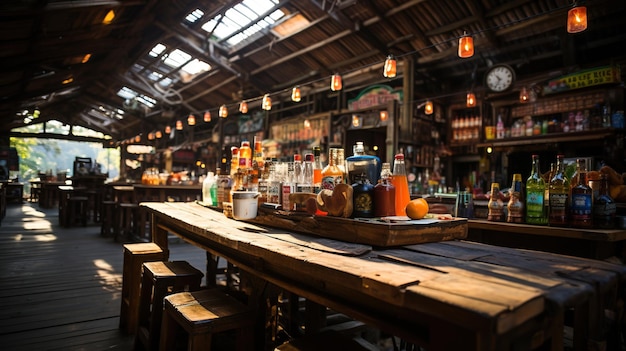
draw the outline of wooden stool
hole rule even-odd
[[[88,203],[88,198],[84,196],[71,196],[67,201],[67,209],[66,214],[67,218],[66,222],[68,226],[72,226],[74,224],[79,223],[83,226],[87,226],[87,219],[88,215],[87,211]]]
[[[124,241],[123,238],[130,239],[133,235],[136,229],[135,220],[136,222],[137,212],[139,208],[139,205],[134,203],[117,203],[116,236],[116,241]]]
[[[119,328],[130,334],[136,333],[140,296],[141,271],[143,263],[154,261],[166,261],[169,255],[165,252],[155,243],[137,243],[135,244],[128,244],[124,245],[123,267],[123,276]]]
[[[178,292],[199,290],[203,273],[191,266],[188,262],[184,261],[163,262],[162,261],[144,263],[140,296],[137,334],[135,338],[135,349],[140,349],[141,345],[147,350],[158,350],[163,310],[163,300],[167,295]]]
[[[229,345],[226,349],[233,349],[242,351],[253,350],[253,326],[255,322],[254,312],[234,298],[217,289],[209,289],[193,292],[185,292],[173,294],[166,297],[161,329],[160,350],[165,351],[176,349],[176,341],[182,339],[177,337],[182,328],[187,334],[187,350],[211,350],[213,335],[228,331],[236,331],[235,342],[237,347],[233,348]]]
[[[116,201],[102,201],[101,208],[101,235],[107,237],[111,235],[115,235],[116,231],[115,221]]]

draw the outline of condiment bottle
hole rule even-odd
[[[379,182],[374,188],[374,213],[375,217],[395,216],[395,187],[392,185],[391,180],[392,175],[389,163],[383,163]]]
[[[488,214],[487,221],[504,221],[504,205],[501,198],[500,188],[499,183],[492,182],[491,187],[491,192],[490,199],[488,203]]]
[[[548,221],[550,226],[567,226],[568,222],[568,214],[569,180],[565,174],[563,161],[564,155],[557,155],[557,161],[554,174],[551,179],[548,187],[549,189],[549,212]]]
[[[323,167],[321,161],[321,150],[319,146],[313,148],[314,161],[313,164],[313,180],[314,192],[318,194],[321,189],[322,173]]]
[[[611,229],[615,227],[616,203],[610,195],[608,177],[605,173],[600,174],[600,186],[598,196],[595,198],[593,206],[593,218],[594,226],[601,229]]]
[[[578,159],[577,162],[578,170],[577,177],[578,181],[576,185],[571,188],[571,201],[570,206],[571,226],[579,228],[589,228],[593,227],[592,196],[593,190],[587,185],[586,176],[585,163],[584,159]]]
[[[323,169],[321,173],[322,177],[321,182],[321,188],[326,189],[333,190],[336,184],[343,183],[344,174],[336,164],[337,160],[337,149],[331,148],[329,151],[329,164]]]
[[[540,171],[539,155],[532,155],[532,168],[531,173],[526,182],[526,196],[525,200],[526,208],[526,218],[525,216],[526,223],[538,225],[547,225],[547,216],[545,204],[543,203],[548,200],[544,198],[546,186]]]
[[[507,216],[506,221],[510,223],[523,223],[523,217],[524,205],[523,201],[522,180],[521,174],[515,173],[513,176],[511,189],[510,190],[510,199],[507,205]]]
[[[410,196],[406,171],[404,156],[403,154],[396,154],[395,156],[392,177],[392,183],[395,188],[396,193],[395,200],[395,209],[396,215],[401,216],[406,216],[406,206],[410,200]]]

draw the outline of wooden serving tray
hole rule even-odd
[[[379,218],[361,218],[355,219],[327,216],[314,216],[298,213],[279,211],[260,211],[258,217],[249,221],[257,224],[310,234],[332,239],[381,247],[397,246],[462,239],[466,238],[468,230],[467,219],[463,218],[456,218],[444,220],[430,219],[399,221],[386,221]]]

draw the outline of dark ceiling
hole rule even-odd
[[[302,85],[304,93],[326,89],[331,74],[339,71],[343,76],[345,90],[383,81],[381,66],[387,54],[414,61],[415,94],[423,96],[440,96],[473,88],[481,95],[483,73],[491,64],[504,63],[514,66],[520,83],[532,83],[583,68],[612,63],[623,65],[626,61],[626,2],[622,0],[586,0],[590,27],[580,34],[566,33],[566,11],[572,7],[572,0],[279,0],[276,5],[289,17],[301,14],[310,24],[283,37],[266,28],[239,45],[230,46],[200,28],[201,24],[241,2],[236,0],[14,0],[0,3],[0,134],[24,125],[24,111],[40,110],[40,117],[32,123],[53,119],[67,124],[87,127],[120,140],[163,128],[193,112],[200,118],[207,109],[215,115],[220,105],[227,104],[233,114],[240,99],[248,99],[253,109],[258,97],[271,92],[274,101],[286,100],[292,85]],[[189,80],[179,71],[163,65],[163,59],[177,47],[211,65],[211,69]],[[465,31],[473,35],[477,53],[472,58],[462,59],[457,56],[457,40]],[[118,91],[124,86],[155,100],[155,105],[149,108],[117,96]],[[157,72],[172,83],[164,88],[145,78],[147,70]],[[204,12],[199,21],[191,23],[184,18],[197,8]],[[102,21],[111,8],[117,14],[111,24],[105,25]],[[165,51],[158,55],[148,55],[157,43],[165,45]],[[81,63],[87,53],[92,55],[87,62]]]

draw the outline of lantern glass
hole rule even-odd
[[[210,122],[211,120],[211,113],[208,111],[207,110],[204,114],[203,118],[204,122]]]
[[[228,110],[226,106],[227,105],[222,105],[219,110],[219,116],[222,118],[226,118],[228,115]]]
[[[425,114],[429,115],[433,113],[434,109],[432,101],[426,101],[424,109]]]
[[[291,100],[295,102],[300,102],[301,100],[301,91],[299,87],[295,87],[292,89]]]
[[[196,124],[196,120],[194,115],[192,114],[191,113],[188,117],[187,122],[189,126],[194,126]]]
[[[466,34],[459,39],[458,56],[461,58],[468,58],[473,56],[474,54],[474,49],[473,38],[470,36]]]
[[[396,77],[397,70],[396,66],[397,62],[396,61],[392,56],[388,56],[386,60],[385,59],[383,75],[388,78],[392,78]]]
[[[271,110],[272,106],[271,96],[270,98],[269,94],[265,94],[262,101],[262,109],[267,111]]]
[[[470,92],[468,92],[466,98],[466,106],[469,107],[474,107],[476,104],[476,98],[474,93]]]
[[[568,11],[567,28],[568,33],[576,33],[581,32],[587,29],[587,10],[585,6],[578,6],[573,8]]]
[[[178,120],[175,125],[176,130],[182,130],[183,128],[183,126],[182,121]]]
[[[332,75],[331,80],[330,87],[332,91],[338,91],[342,89],[342,79],[340,75],[336,73]]]
[[[240,112],[244,114],[248,112],[248,105],[246,101],[242,101],[240,104],[239,109]]]

